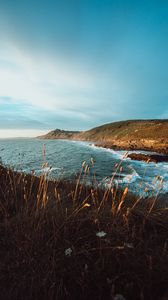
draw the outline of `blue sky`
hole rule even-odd
[[[124,119],[157,118],[168,118],[168,2],[162,0],[158,1],[144,0],[138,1],[116,0],[30,0],[0,0],[0,136],[13,135],[33,135],[56,128],[84,130],[101,124]]]

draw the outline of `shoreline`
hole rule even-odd
[[[150,162],[157,163],[165,162],[168,163],[168,148],[165,147],[160,149],[161,148],[147,147],[140,147],[133,145],[135,146],[120,146],[115,144],[109,143],[100,142],[96,141],[92,141],[88,140],[71,138],[50,138],[38,137],[39,139],[50,140],[67,140],[79,142],[86,142],[91,144],[93,143],[95,147],[100,147],[105,149],[109,149],[117,151],[139,151],[140,153],[135,153],[131,153],[127,155],[127,158],[131,158],[129,159],[137,161],[142,161],[148,163]],[[141,153],[143,151],[148,152],[150,153]]]
[[[40,137],[35,137],[35,139],[44,140],[66,140],[79,142],[83,142],[94,143],[96,147],[108,148],[114,150],[118,150],[118,151],[122,150],[129,151],[145,151],[154,152],[159,154],[168,155],[168,147],[164,147],[162,148],[151,146],[153,147],[138,146],[122,145],[118,145],[115,143],[100,141],[96,140],[92,140],[76,138],[72,138],[62,137],[63,138],[57,137],[46,137],[42,136]]]
[[[105,149],[109,149],[117,151],[139,151],[140,153],[131,153],[126,156],[132,160],[135,160],[147,162],[153,162],[157,163],[162,162],[168,162],[168,148],[164,147],[165,148],[157,148],[159,147],[154,148],[154,146],[150,147],[131,146],[116,145],[116,144],[97,141],[93,141],[81,139],[69,138],[51,138],[37,137],[38,139],[51,140],[66,140],[80,142],[86,142],[91,144],[93,143],[96,147],[100,147]],[[142,151],[149,152],[151,152],[145,154],[141,153]]]
[[[120,150],[131,151],[146,151],[153,152],[164,155],[168,155],[168,148],[164,147],[165,148],[160,148],[152,146],[152,147],[143,146],[133,145],[135,146],[123,145],[119,145],[111,143],[98,141],[94,141],[95,145],[95,146],[105,148],[107,148],[120,151]]]
[[[119,151],[139,151],[140,153],[131,153],[126,156],[133,160],[136,160],[148,162],[153,162],[157,163],[162,162],[168,162],[168,149],[160,149],[152,147],[153,148],[145,147],[134,147],[134,148],[126,146],[126,147],[116,145],[112,144],[105,143],[99,142],[95,142],[94,146],[95,145],[97,147],[101,147],[105,149],[107,148],[112,150]],[[145,154],[141,153],[143,151],[148,152],[150,152]]]

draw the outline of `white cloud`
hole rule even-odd
[[[13,44],[5,42],[3,42],[0,51],[0,63],[3,62],[0,68],[0,97],[6,96],[26,102],[38,107],[44,108],[48,110],[55,110],[65,109],[69,100],[71,106],[75,107],[79,100],[79,95],[83,92],[90,90],[95,85],[96,77],[86,72],[81,72],[80,68],[71,64],[60,58],[52,60],[48,58],[34,55],[31,53],[27,53]],[[86,100],[82,105],[86,106]],[[81,107],[82,103],[80,103]]]

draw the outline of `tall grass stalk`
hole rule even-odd
[[[16,300],[57,299],[62,300],[67,299],[105,299],[116,300],[119,294],[126,300],[162,300],[168,297],[167,285],[168,271],[168,240],[167,236],[168,224],[168,210],[157,197],[144,199],[142,195],[136,196],[129,192],[129,186],[121,188],[115,185],[115,178],[114,173],[111,179],[109,188],[101,188],[87,185],[88,178],[91,174],[87,163],[83,163],[76,182],[56,181],[49,181],[46,172],[38,178],[34,175],[27,175],[23,173],[17,173],[0,165],[0,300]],[[115,170],[115,174],[122,170],[120,163]]]

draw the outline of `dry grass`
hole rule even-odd
[[[105,299],[117,300],[117,294],[121,294],[127,300],[151,300],[168,299],[168,209],[161,207],[156,199],[143,200],[130,194],[127,188],[123,191],[118,190],[114,187],[105,191],[84,185],[87,169],[83,164],[77,183],[47,181],[46,176],[37,177],[18,173],[0,166],[0,300],[68,299]]]

